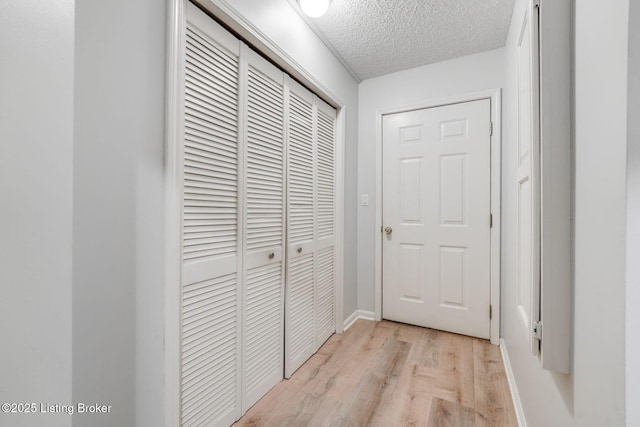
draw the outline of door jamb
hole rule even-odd
[[[382,321],[382,174],[382,119],[384,115],[436,107],[485,99],[489,99],[491,104],[490,111],[491,121],[493,125],[493,132],[490,138],[491,162],[490,208],[492,216],[492,227],[490,231],[490,302],[492,309],[492,315],[490,321],[490,340],[492,344],[499,345],[500,331],[500,272],[501,203],[501,88],[430,100],[415,105],[378,109],[376,113],[376,185],[375,254],[375,274],[374,278],[375,294],[375,321]]]

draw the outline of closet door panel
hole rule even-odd
[[[335,279],[335,251],[332,245],[318,251],[317,260],[317,276],[316,297],[317,301],[316,314],[316,327],[317,347],[321,346],[335,331],[335,301],[334,297]]]
[[[313,110],[313,95],[308,91],[289,79],[288,152],[288,223],[290,250],[294,249],[291,257],[299,256],[296,245],[313,242],[315,229],[314,210],[315,191],[314,180],[315,164],[314,160],[313,125],[314,117]]]
[[[280,263],[275,263],[271,265],[256,267],[247,271],[245,285],[245,294],[246,298],[245,309],[246,313],[244,338],[245,344],[243,351],[244,362],[243,387],[243,393],[245,397],[243,403],[243,411],[247,410],[283,378],[283,335],[282,284],[283,270]]]
[[[285,376],[290,377],[316,350],[315,344],[314,281],[314,253],[308,253],[305,255],[293,258],[288,265],[289,272],[287,285],[288,295],[286,342]]]
[[[245,165],[245,249],[243,355],[243,412],[247,409],[283,378],[284,349],[284,231],[285,223],[284,112],[284,74],[251,50],[245,48],[247,64],[246,70]]]
[[[317,347],[321,346],[335,331],[335,296],[335,222],[336,202],[335,179],[335,110],[316,97],[317,125],[316,135],[317,169],[316,178],[317,197],[316,204],[317,219],[316,236],[317,240],[316,245],[317,250],[316,273],[317,278],[316,287],[316,329]]]
[[[181,424],[186,425],[229,424],[240,416],[239,375],[239,272],[238,145],[239,43],[193,5],[188,4],[185,46],[184,148],[182,152],[183,187],[182,235],[181,364]]]
[[[287,79],[288,93],[287,127],[288,213],[288,264],[285,339],[286,337],[285,358],[285,376],[290,377],[316,350],[315,327],[315,185],[314,115],[313,94],[290,79]]]

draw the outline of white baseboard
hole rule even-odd
[[[500,349],[507,378],[513,401],[515,413],[519,427],[527,427],[526,419],[524,415],[524,412],[515,381],[513,372],[504,339],[500,338]]]
[[[355,310],[353,313],[344,320],[343,331],[345,331],[350,327],[351,327],[354,322],[359,318],[359,310]]]
[[[372,311],[363,310],[359,310],[359,318],[372,321],[375,320],[375,313]]]
[[[374,312],[370,311],[362,310],[355,310],[344,322],[344,331],[345,331],[354,324],[356,320],[361,319],[373,321],[374,319]]]

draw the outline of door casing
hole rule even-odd
[[[501,89],[496,89],[430,100],[414,105],[376,110],[376,184],[375,271],[375,293],[374,306],[375,320],[382,320],[382,204],[382,119],[384,115],[399,113],[485,99],[490,99],[491,109],[490,113],[492,125],[491,146],[491,177],[490,202],[492,218],[492,227],[490,233],[490,298],[492,310],[492,316],[490,320],[490,340],[492,344],[499,345],[500,331],[500,251],[501,207],[500,203],[501,185],[501,103]]]

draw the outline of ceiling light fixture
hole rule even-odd
[[[306,15],[310,17],[315,18],[322,16],[327,10],[332,0],[299,0],[300,7]]]

